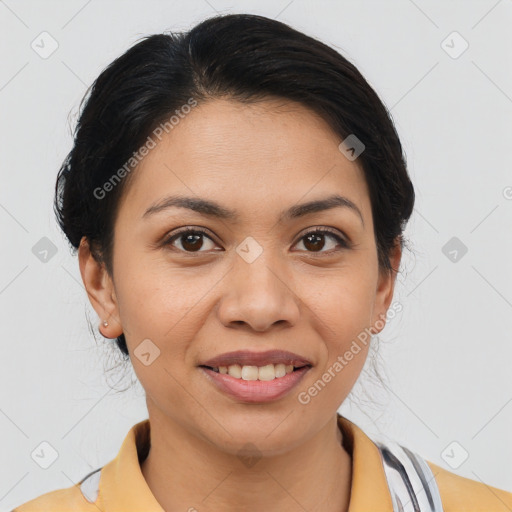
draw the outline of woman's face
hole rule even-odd
[[[367,355],[369,342],[356,341],[386,314],[392,297],[394,277],[379,273],[369,194],[361,168],[337,149],[341,141],[324,121],[300,104],[270,100],[248,106],[232,100],[213,100],[195,107],[144,157],[124,195],[115,224],[112,281],[81,246],[80,267],[100,320],[109,319],[109,327],[101,331],[111,339],[124,332],[135,372],[145,390],[150,418],[181,428],[229,453],[236,453],[249,441],[263,454],[278,454],[304,442],[329,423],[357,380]],[[238,380],[235,366],[228,376],[202,367],[207,361],[232,351],[264,352],[285,350],[310,363],[307,368],[269,380]],[[215,203],[217,208],[173,206],[159,208],[170,196]],[[336,195],[350,200],[352,208],[334,200],[329,207],[300,208],[307,203],[326,200]],[[260,374],[252,368],[241,370],[246,378],[271,378],[282,366],[269,367]],[[265,358],[255,365],[235,354],[225,365],[246,362],[246,366],[266,366]],[[187,233],[169,239],[184,229],[205,231],[201,234]],[[400,256],[398,248],[391,263],[397,268]]]

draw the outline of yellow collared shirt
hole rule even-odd
[[[150,424],[148,418],[132,427],[126,436],[116,457],[103,467],[88,475],[80,482],[68,488],[52,491],[31,500],[15,508],[12,512],[121,512],[164,512],[147,485],[140,468],[139,458],[149,444]],[[338,424],[343,434],[352,456],[352,479],[349,512],[394,512],[392,494],[379,446],[371,439],[354,423],[338,414]],[[425,460],[433,477],[433,482],[442,502],[442,509],[426,508],[421,510],[441,510],[445,512],[512,512],[512,493],[457,475]],[[411,508],[410,502],[404,510]]]

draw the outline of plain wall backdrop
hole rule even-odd
[[[334,47],[356,65],[389,108],[402,141],[418,199],[406,233],[411,251],[405,250],[394,299],[404,307],[378,337],[380,366],[387,376],[384,388],[365,371],[340,411],[371,435],[392,438],[433,462],[466,477],[512,491],[512,336],[510,328],[512,313],[512,0],[449,1],[391,0],[386,1],[268,0],[229,2],[225,0],[158,1],[74,0],[70,1],[0,0],[1,65],[0,72],[0,245],[1,249],[0,300],[2,346],[0,400],[1,459],[0,470],[0,509],[4,511],[48,491],[69,486],[114,458],[130,426],[148,416],[140,383],[122,391],[131,381],[130,367],[115,369],[116,359],[112,344],[98,334],[99,321],[82,286],[78,263],[58,229],[52,208],[56,174],[71,145],[70,127],[74,127],[79,101],[102,69],[144,35],[171,30],[185,30],[215,13],[248,12],[278,19]],[[58,458],[46,469],[42,469],[33,453],[52,454],[51,444]]]

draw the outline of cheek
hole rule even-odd
[[[315,328],[323,343],[318,346],[319,364],[314,376],[301,389],[302,393],[298,397],[300,404],[307,404],[308,410],[312,415],[323,415],[324,411],[339,408],[350,392],[360,375],[368,354],[371,338],[369,330],[372,306],[372,285],[359,274],[352,274],[350,278],[331,279],[320,295],[315,296],[315,303],[307,303],[318,314],[314,315]]]
[[[180,384],[187,381],[186,364],[189,347],[196,334],[195,330],[202,322],[199,302],[203,293],[192,285],[189,278],[178,277],[167,270],[156,271],[151,266],[134,264],[130,270],[126,269],[125,277],[119,287],[119,311],[133,368],[147,395],[156,403],[169,400],[177,407],[186,405]]]
[[[144,253],[139,254],[131,253],[118,258],[115,263],[116,275],[116,290],[119,312],[123,326],[133,338],[148,337],[152,336],[156,339],[162,339],[167,332],[169,337],[181,321],[200,299],[204,293],[202,289],[206,285],[200,285],[200,280],[195,280],[192,274],[174,269],[162,257],[156,258]]]
[[[369,331],[372,306],[372,282],[359,273],[353,272],[340,272],[326,280],[321,292],[310,296],[307,306],[315,313],[312,320],[315,330],[322,342],[317,345],[319,360],[315,372],[301,387],[297,396],[298,403],[305,408],[301,409],[311,417],[322,417],[326,411],[338,409],[347,397],[360,375],[368,354],[371,338]]]
[[[192,355],[188,350],[198,331],[205,322],[207,295],[218,279],[213,278],[211,271],[195,269],[171,269],[169,264],[161,259],[156,260],[147,258],[131,256],[118,259],[117,266],[116,291],[120,317],[135,372],[145,387],[155,380],[161,379],[170,380],[165,370],[177,375],[184,375],[185,367],[193,362],[187,360]],[[145,366],[136,356],[142,351],[143,342],[159,356],[149,366]]]
[[[325,343],[324,347],[325,357],[322,362],[328,365],[349,350],[355,340],[361,347],[357,357],[359,361],[355,364],[350,364],[350,369],[356,371],[362,367],[367,349],[365,341],[369,343],[370,339],[368,331],[371,325],[371,319],[375,296],[376,277],[369,267],[351,267],[339,271],[322,279],[323,286],[314,294],[302,295],[309,298],[305,301],[310,310],[314,313],[312,317],[316,325],[316,329]]]

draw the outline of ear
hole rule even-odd
[[[106,269],[104,264],[97,261],[93,255],[91,249],[89,242],[85,236],[81,239],[78,251],[79,266],[82,279],[91,304],[100,318],[100,331],[103,336],[107,338],[116,338],[121,335],[123,331],[119,318],[119,312],[113,282]],[[108,322],[108,326],[103,325],[104,320]]]
[[[374,306],[372,313],[372,321],[370,330],[372,334],[376,334],[383,330],[386,324],[386,315],[392,300],[395,286],[397,273],[401,259],[402,251],[399,236],[389,256],[392,269],[388,272],[379,269],[379,276]]]

